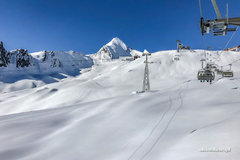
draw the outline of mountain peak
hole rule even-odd
[[[149,52],[145,49],[143,53],[145,54],[149,54]]]
[[[117,59],[120,57],[127,56],[131,56],[130,51],[130,50],[124,42],[117,37],[114,38],[108,43],[101,48],[95,55],[96,59],[102,60],[106,60]]]
[[[125,50],[127,50],[127,47],[125,43],[117,37],[116,37],[114,38],[113,38],[110,42],[105,45],[110,46],[114,46],[119,45],[120,46]]]
[[[122,42],[123,41],[118,38],[118,37],[114,37],[111,41],[116,42],[120,42],[118,41]]]

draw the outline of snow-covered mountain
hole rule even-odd
[[[13,72],[16,71],[22,71],[34,74],[43,74],[41,73],[47,74],[60,73],[60,72],[68,74],[70,74],[76,70],[78,70],[84,68],[88,68],[92,66],[93,62],[91,58],[90,57],[79,52],[71,51],[43,51],[32,53],[28,53],[28,51],[24,49],[19,49],[8,52],[3,46],[2,42],[0,45],[0,72],[6,72],[10,70]]]
[[[105,45],[95,54],[85,55],[79,52],[71,51],[42,51],[38,52],[30,53],[29,54],[27,50],[23,49],[14,50],[9,52],[5,49],[1,41],[0,48],[0,71],[14,70],[18,70],[24,67],[24,72],[27,72],[37,74],[41,74],[46,73],[50,74],[62,72],[68,74],[80,69],[85,68],[89,68],[94,64],[93,60],[98,61],[108,61],[114,59],[118,59],[121,57],[131,57],[135,55],[141,56],[142,52],[133,49],[128,47],[125,43],[118,38],[113,38],[110,42]]]
[[[60,80],[69,76],[75,76],[80,74],[81,70],[92,67],[94,63],[98,63],[104,61],[110,61],[114,59],[118,59],[121,57],[131,57],[135,55],[142,55],[142,52],[137,51],[127,47],[127,45],[118,38],[113,38],[110,42],[100,49],[100,51],[95,54],[86,55],[80,52],[70,51],[43,51],[31,53],[24,49],[19,49],[11,51],[7,51],[4,47],[2,41],[0,44],[0,72],[2,76],[0,76],[0,81],[7,83],[11,83],[12,86],[7,85],[7,89],[4,87],[0,87],[0,90],[6,92],[13,90],[15,91],[26,87],[30,88],[38,86],[44,84],[49,83],[56,82]]]
[[[93,64],[93,60],[88,56],[78,52],[70,51],[43,51],[32,53],[28,53],[28,51],[23,49],[14,50],[9,52],[4,49],[0,47],[1,56],[0,61],[0,84],[2,81],[2,85],[0,87],[0,91],[4,92],[15,91],[28,88],[34,88],[46,84],[60,81],[60,80],[69,76],[74,76],[79,75],[82,69],[91,67]]]
[[[130,55],[130,51],[129,49],[123,41],[122,41],[118,38],[113,38],[110,42],[105,45],[96,53],[95,53],[93,57],[96,59],[102,60],[106,60],[117,59],[121,56],[132,56]]]
[[[79,70],[84,68],[88,68],[92,66],[93,64],[93,62],[91,58],[79,52],[71,51],[42,51],[33,53],[29,54],[38,62],[36,64],[37,68],[42,72],[40,73],[56,72],[70,74],[76,72],[75,74],[79,73]]]
[[[136,55],[142,56],[142,52],[138,51],[128,47],[123,41],[116,37],[110,41],[110,42],[105,45],[96,53],[92,55],[92,57],[96,62],[103,61],[108,61],[114,59],[119,59],[121,57],[130,57]]]

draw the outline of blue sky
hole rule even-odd
[[[146,49],[152,52],[161,50],[176,49],[176,39],[180,39],[183,44],[191,46],[191,48],[203,48],[203,44],[199,28],[199,22],[200,16],[198,4],[198,0],[104,0],[0,0],[0,40],[4,42],[7,49],[10,50],[18,48],[25,48],[32,52],[42,50],[72,50],[81,51],[87,54],[96,52],[105,44],[115,37],[118,37],[125,42],[128,46],[138,50]],[[211,35],[205,36],[207,45],[214,49],[223,49],[231,35],[231,32],[228,36],[222,37],[214,37]],[[229,0],[229,15],[235,17],[240,16],[239,8],[240,4],[240,0]],[[204,17],[212,18],[216,17],[212,6],[209,0],[202,0]],[[228,47],[240,45],[240,31],[238,31]],[[225,15],[225,5],[228,0],[217,0],[223,15]]]

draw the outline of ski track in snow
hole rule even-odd
[[[162,115],[160,119],[153,128],[150,133],[140,146],[135,150],[134,151],[128,159],[128,160],[135,159],[143,160],[144,159],[149,155],[156,145],[160,140],[162,136],[163,135],[164,135],[168,128],[178,111],[182,106],[183,105],[182,92],[179,87],[179,89],[178,94],[176,99],[174,100],[173,96],[170,95],[169,98],[169,106],[166,110]],[[165,120],[166,121],[164,125],[164,123],[162,124],[161,122]],[[180,100],[180,104],[175,102],[179,100]],[[170,118],[165,118],[165,117],[169,117]]]

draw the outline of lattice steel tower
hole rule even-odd
[[[149,64],[148,60],[148,56],[151,55],[147,50],[144,50],[143,55],[144,56],[146,56],[146,60],[144,61],[145,65],[144,75],[143,84],[143,92],[149,92],[150,90],[150,86],[149,73],[148,62]]]

